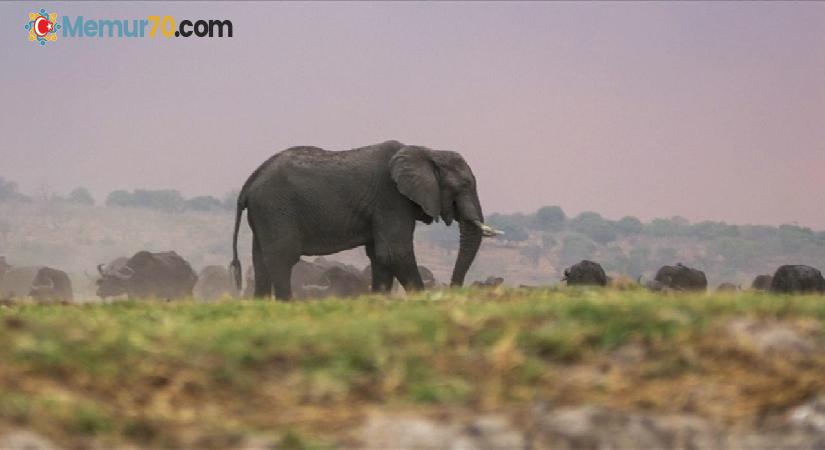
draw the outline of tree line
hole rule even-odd
[[[229,192],[221,199],[207,195],[196,196],[188,198],[184,197],[179,191],[168,189],[157,190],[143,189],[134,189],[133,191],[115,190],[108,194],[103,203],[107,207],[119,207],[144,208],[168,212],[207,211],[234,210],[236,205],[237,192]],[[20,192],[17,183],[0,176],[0,202],[20,202],[25,203],[37,200],[86,206],[94,206],[97,202],[86,187],[79,187],[64,195],[49,193],[33,196]]]
[[[656,238],[686,237],[702,240],[714,240],[719,252],[734,258],[743,257],[752,252],[750,241],[770,240],[777,241],[782,251],[796,251],[810,244],[825,245],[825,231],[815,231],[810,228],[789,224],[777,227],[760,225],[737,225],[716,221],[705,221],[693,223],[682,217],[658,218],[645,223],[632,215],[616,220],[610,220],[591,210],[569,218],[560,205],[543,206],[533,213],[491,214],[485,221],[506,233],[500,238],[507,242],[518,243],[530,240],[532,236],[539,236],[540,242],[536,248],[525,250],[527,259],[531,254],[540,255],[545,250],[561,245],[572,258],[593,253],[600,247],[606,247],[623,238],[641,236]],[[177,190],[165,189],[159,190],[135,189],[131,191],[116,190],[108,194],[103,203],[107,207],[145,208],[167,212],[208,211],[235,210],[237,191],[227,193],[222,199],[207,195],[186,198]],[[79,187],[64,195],[50,194],[41,196],[41,200],[91,206],[96,202],[86,188]],[[20,192],[16,183],[0,176],[0,202],[31,202],[35,198]],[[446,248],[455,247],[458,235],[445,227],[429,227],[424,233],[428,239]]]

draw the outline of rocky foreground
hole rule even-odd
[[[822,448],[825,444],[825,299],[820,296],[783,297],[758,294],[668,296],[639,291],[581,290],[492,290],[433,291],[404,299],[375,297],[290,303],[239,301],[205,304],[184,301],[87,305],[7,305],[0,309],[0,448],[460,448],[464,449],[785,448]]]

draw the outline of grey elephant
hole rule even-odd
[[[383,143],[346,151],[328,151],[315,147],[294,147],[273,155],[252,173],[239,192],[233,238],[233,259],[230,265],[237,285],[241,284],[241,266],[237,256],[237,238],[243,210],[248,209],[247,217],[253,236],[252,251],[256,297],[270,297],[273,290],[277,299],[288,299],[292,296],[290,272],[302,255],[326,255],[364,245],[372,267],[372,291],[388,293],[396,277],[408,291],[424,288],[414,255],[413,238],[416,220],[428,224],[441,218],[449,225],[456,220],[460,230],[460,245],[450,284],[460,286],[480,247],[482,236],[495,236],[497,232],[485,224],[473,173],[460,154],[388,141]]]

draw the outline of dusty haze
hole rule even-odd
[[[144,3],[117,5],[43,2],[0,4],[0,176],[20,182],[22,191],[50,190],[63,193],[77,186],[88,186],[100,201],[110,190],[140,187],[179,189],[186,194],[220,194],[239,188],[252,169],[274,152],[299,143],[341,150],[391,139],[463,152],[476,173],[486,211],[531,211],[544,204],[560,204],[570,213],[594,209],[613,219],[629,214],[645,219],[679,214],[690,219],[773,224],[792,222],[825,229],[825,210],[822,206],[825,165],[825,3],[548,4],[544,3],[264,4]],[[27,41],[23,27],[31,10],[42,7],[63,15],[117,19],[169,14],[178,19],[220,18],[233,20],[235,37],[228,39],[59,39],[43,48]]]

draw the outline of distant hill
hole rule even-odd
[[[771,226],[726,224],[722,222],[692,222],[680,217],[642,222],[632,216],[612,221],[594,212],[586,212],[568,219],[560,207],[550,205],[530,214],[490,214],[486,222],[505,231],[504,237],[485,240],[467,278],[467,282],[493,275],[503,276],[507,285],[558,283],[564,268],[582,259],[599,261],[610,274],[650,278],[661,265],[679,262],[705,270],[713,287],[724,281],[747,285],[758,274],[771,273],[781,264],[796,263],[825,268],[825,233],[794,225]],[[234,210],[230,196],[219,202],[203,197],[188,200],[174,195],[152,195],[135,191],[148,205],[122,206],[94,206],[87,200],[79,201],[63,198],[33,200],[29,197],[0,200],[0,253],[13,265],[49,265],[65,269],[81,284],[88,284],[84,272],[93,275],[97,264],[142,250],[175,250],[189,260],[196,269],[208,264],[227,264],[230,258]],[[458,226],[419,224],[416,237],[418,263],[429,267],[441,282],[448,282],[458,247]],[[362,249],[354,249],[333,256],[344,262],[365,267],[368,261]],[[251,234],[244,222],[239,241],[244,266],[249,266]],[[128,202],[136,198],[119,195]]]

